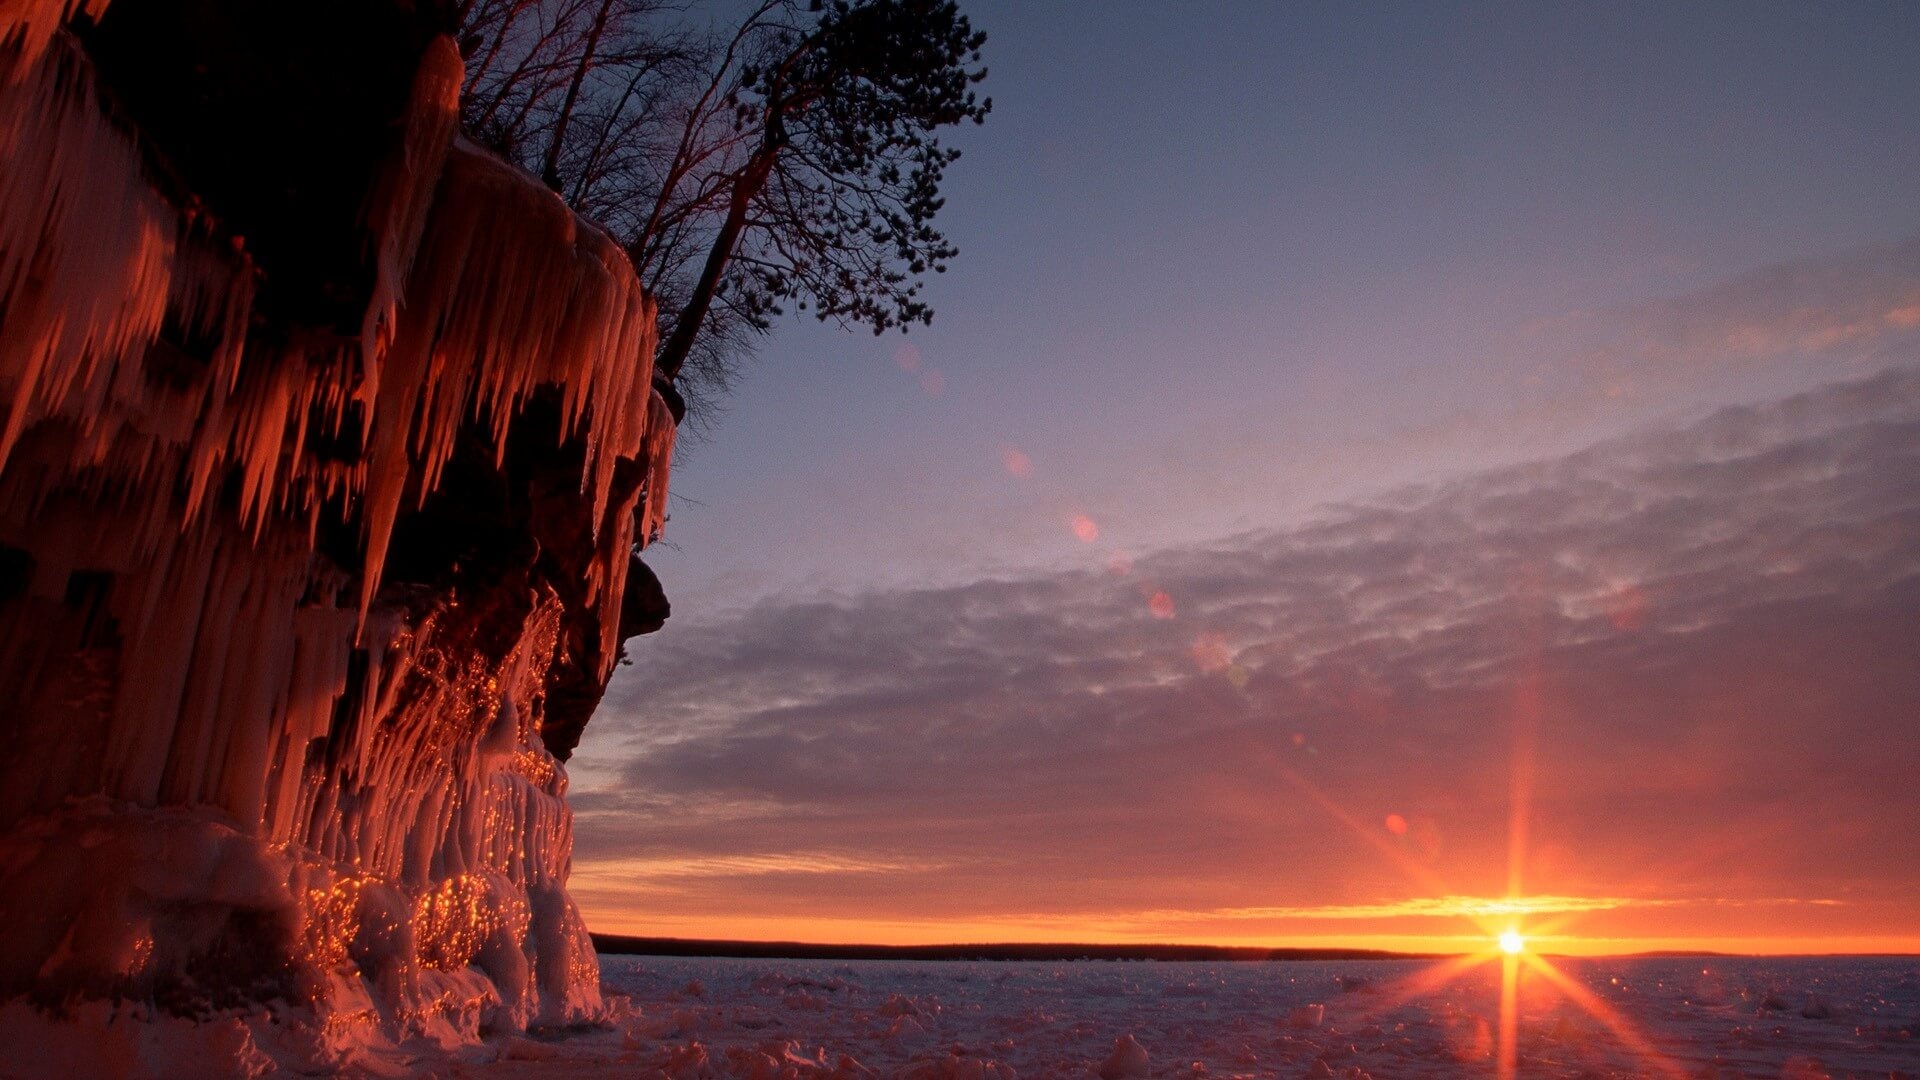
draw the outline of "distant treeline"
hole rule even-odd
[[[1406,953],[1354,948],[1272,948],[1169,944],[953,944],[904,946],[684,939],[592,934],[595,949],[604,954],[818,960],[962,960],[1055,962],[1084,960],[1121,961],[1333,961],[1432,959],[1444,954]]]

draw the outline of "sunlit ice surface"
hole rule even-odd
[[[1550,970],[1518,959],[1518,994],[1509,995],[1500,961],[1478,964],[1402,996],[1436,966],[1422,961],[1235,963],[792,961],[606,956],[601,965],[608,988],[629,995],[635,1013],[591,1044],[556,1047],[567,1053],[621,1052],[640,1074],[705,1053],[717,1076],[749,1076],[748,1059],[763,1052],[834,1064],[845,1054],[879,1076],[1007,1075],[1054,1077],[1097,1075],[1123,1035],[1146,1050],[1153,1077],[1438,1077],[1877,1076],[1913,1074],[1920,1057],[1920,964],[1909,958],[1558,958]],[[1503,1004],[1514,1001],[1510,1042],[1501,1038]]]

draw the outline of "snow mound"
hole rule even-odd
[[[1098,1069],[1097,1074],[1100,1080],[1141,1080],[1151,1077],[1152,1073],[1148,1052],[1135,1039],[1130,1033],[1117,1038],[1112,1053]]]

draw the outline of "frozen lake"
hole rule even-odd
[[[510,1041],[490,1069],[527,1075],[993,1077],[1155,1076],[1160,1077],[1429,1077],[1497,1074],[1502,965],[1496,962],[1434,987],[1419,984],[1434,962],[1249,963],[788,961],[607,956],[601,962],[607,987],[631,996],[631,1013],[615,1029],[548,1042]],[[1695,958],[1554,960],[1576,991],[1521,968],[1515,1053],[1520,1077],[1852,1077],[1920,1076],[1920,961],[1913,958]],[[1123,1036],[1145,1050],[1147,1071],[1114,1051]]]

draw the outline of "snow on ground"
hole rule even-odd
[[[364,1048],[330,1066],[300,1070],[289,1030],[260,1012],[191,1021],[114,1015],[98,1004],[54,1022],[18,1001],[0,1006],[0,1078],[93,1075],[200,1078],[308,1075],[556,1080],[617,1077],[651,1080],[1002,1080],[1006,1078],[1405,1078],[1496,1076],[1501,968],[1496,962],[1452,983],[1413,989],[1410,981],[1439,966],[1424,962],[1263,963],[783,961],[603,956],[601,973],[616,1015],[609,1026],[531,1036],[502,1036],[451,1050],[420,1040]],[[1920,1078],[1920,958],[1783,959],[1662,958],[1554,962],[1589,998],[1584,1008],[1537,976],[1522,982],[1517,1057],[1519,1077],[1836,1078]]]
[[[495,1045],[495,1062],[434,1066],[432,1075],[554,1077],[625,1076],[692,1078],[852,1077],[965,1078],[1024,1077],[1444,1077],[1495,1074],[1500,965],[1402,1001],[1399,986],[1435,965],[1421,962],[1305,963],[1199,963],[845,962],[603,957],[606,988],[629,995],[626,1014],[612,1030]],[[1524,983],[1517,1051],[1521,1077],[1920,1077],[1920,959],[1629,959],[1555,962],[1634,1029],[1642,1049],[1535,976]]]

